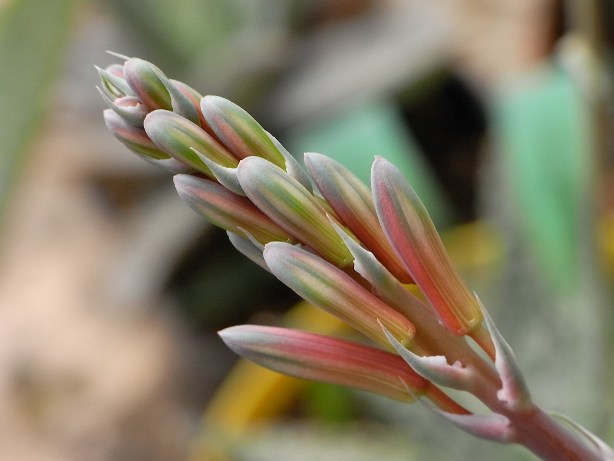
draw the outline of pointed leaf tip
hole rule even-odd
[[[502,388],[498,391],[497,396],[499,400],[514,410],[519,410],[531,407],[532,403],[530,394],[523,375],[515,358],[513,351],[500,332],[497,328],[492,318],[476,295],[475,295],[483,314],[487,328],[490,333],[496,351],[495,364],[498,373],[502,383]]]
[[[389,342],[397,352],[415,371],[426,379],[438,385],[455,389],[471,392],[474,388],[476,384],[476,377],[472,369],[464,367],[460,364],[449,365],[445,356],[434,356],[422,357],[415,354],[406,348],[395,339],[390,333],[385,326],[380,324]]]

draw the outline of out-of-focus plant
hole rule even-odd
[[[227,231],[230,241],[239,251],[270,272],[306,300],[337,316],[371,341],[362,343],[290,329],[252,325],[234,326],[219,332],[226,344],[242,356],[280,372],[307,379],[320,380],[378,393],[403,402],[419,399],[440,416],[475,436],[504,443],[519,443],[547,461],[614,460],[614,451],[597,437],[565,417],[551,415],[534,403],[512,351],[475,295],[467,288],[451,263],[426,210],[401,173],[390,162],[378,157],[372,165],[371,190],[342,165],[321,154],[305,154],[305,169],[243,109],[222,97],[201,95],[183,83],[169,79],[157,67],[141,59],[125,58],[125,63],[99,70],[102,84],[100,91],[110,108],[103,113],[108,127],[118,139],[142,158],[176,173],[174,182],[180,197],[203,217]],[[446,391],[450,389],[471,394],[485,405],[478,411]]]
[[[71,29],[69,24],[76,9],[77,0],[61,0],[54,2],[41,2],[34,0],[14,0],[0,4],[0,60],[2,64],[0,75],[0,137],[2,144],[0,159],[0,216],[1,216],[11,189],[15,182],[25,158],[25,153],[31,144],[45,108],[46,102],[61,60],[63,47]]]

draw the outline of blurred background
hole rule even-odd
[[[310,150],[333,156],[367,180],[373,155],[388,157],[404,171],[428,207],[465,279],[481,296],[518,356],[537,401],[550,410],[564,412],[614,444],[614,103],[614,4],[608,0],[563,1],[559,0],[290,0],[283,2],[268,0],[0,0],[0,417],[0,459],[10,461],[134,460],[268,461],[468,459],[533,460],[524,450],[479,441],[447,425],[420,405],[405,406],[363,393],[285,378],[238,361],[217,337],[216,330],[240,323],[284,324],[333,332],[336,324],[299,304],[294,294],[231,248],[224,235],[186,208],[175,193],[169,175],[131,155],[104,127],[96,69],[119,61],[104,50],[154,61],[169,77],[184,81],[203,94],[219,94],[244,106],[298,158]]]

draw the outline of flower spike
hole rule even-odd
[[[343,340],[294,330],[249,325],[222,330],[219,335],[236,352],[264,366],[302,378],[320,380],[374,392],[403,401],[418,399],[451,423],[476,436],[499,442],[521,444],[545,461],[614,461],[614,451],[598,438],[571,420],[551,415],[534,404],[513,353],[477,297],[472,295],[453,267],[427,211],[399,170],[378,156],[371,170],[371,189],[339,163],[320,154],[305,153],[306,169],[244,109],[219,96],[203,96],[186,84],[168,78],[160,69],[145,60],[114,54],[125,62],[98,69],[101,84],[98,90],[109,108],[104,111],[104,120],[112,134],[144,160],[178,174],[173,179],[181,199],[211,223],[226,230],[231,244],[248,258],[270,272],[308,302],[321,308],[381,345],[382,349]],[[452,389],[468,392],[490,410],[490,414],[473,414],[446,393]]]

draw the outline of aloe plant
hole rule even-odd
[[[110,106],[104,117],[111,132],[137,155],[176,174],[174,182],[181,199],[214,224],[225,229],[235,247],[307,300],[343,320],[366,338],[362,343],[289,329],[252,325],[233,326],[219,332],[223,341],[241,356],[274,370],[298,377],[329,382],[374,392],[405,402],[418,400],[453,424],[478,437],[504,443],[519,443],[544,460],[571,461],[614,460],[614,451],[594,435],[567,418],[551,415],[534,403],[514,355],[476,295],[464,283],[451,262],[424,206],[398,169],[380,156],[373,163],[370,189],[343,166],[322,154],[305,154],[305,169],[248,113],[230,101],[217,96],[202,96],[184,84],[167,78],[158,67],[137,58],[124,58],[124,63],[99,70],[101,81],[100,93]],[[474,395],[490,411],[478,413],[444,392],[450,388]]]

